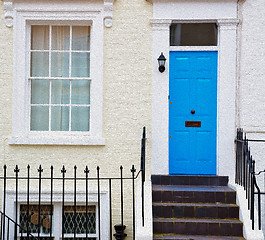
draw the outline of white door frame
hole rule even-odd
[[[217,110],[217,175],[224,175],[229,176],[230,181],[234,181],[235,163],[235,151],[234,142],[236,131],[236,94],[237,72],[237,26],[239,22],[237,18],[236,5],[236,1],[231,1],[223,7],[221,2],[217,3],[213,1],[187,1],[183,0],[175,1],[169,1],[153,0],[154,18],[150,21],[153,31],[153,43],[152,47],[153,65],[152,92],[152,174],[169,174],[168,143],[168,129],[169,115],[168,106],[169,84],[169,77],[168,60],[166,63],[166,69],[164,73],[159,73],[157,59],[162,51],[167,59],[169,58],[169,50],[218,50]],[[194,22],[198,23],[207,22],[216,22],[218,26],[218,47],[169,47],[170,26],[173,21],[176,22]]]

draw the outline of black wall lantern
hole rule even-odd
[[[166,59],[162,52],[161,53],[161,54],[157,60],[158,60],[159,67],[158,69],[162,74],[165,70],[165,65]]]

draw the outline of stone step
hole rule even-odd
[[[170,234],[155,234],[153,237],[153,239],[158,240],[170,240],[174,239],[183,240],[244,240],[246,239],[242,237],[238,237],[222,236],[210,236],[192,235],[188,235]]]
[[[192,185],[217,186],[227,186],[228,184],[228,177],[226,176],[184,176],[164,175],[153,175],[151,176],[152,184],[155,185]]]
[[[162,202],[166,203],[170,202],[177,203],[215,203],[236,204],[236,192],[232,189],[227,186],[198,186],[176,185],[178,186],[170,185],[152,185],[152,195],[153,203],[158,202]]]
[[[153,234],[184,234],[195,235],[218,236],[232,236],[243,237],[243,223],[239,220],[217,219],[204,219],[196,218],[198,219],[190,218],[177,218],[173,219],[165,218],[153,218]]]
[[[209,218],[232,219],[239,219],[239,207],[235,204],[210,204],[200,203],[196,204],[192,203],[153,203],[153,218],[159,217],[170,218]]]

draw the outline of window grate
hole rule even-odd
[[[76,234],[85,234],[86,232],[86,207],[84,206],[76,206],[76,223],[75,220],[74,206],[65,206],[64,209],[64,215],[65,219],[64,224],[64,233],[69,234],[73,234],[74,232],[75,222],[76,224]],[[87,215],[88,222],[87,227],[89,235],[90,234],[95,234],[96,232],[96,210],[95,206],[89,206],[88,209],[88,217]]]
[[[29,218],[27,215],[27,205],[20,205],[20,223],[21,227],[20,229],[20,233],[26,233],[27,225],[27,221],[29,224],[29,229],[30,233],[38,233],[38,229],[39,225],[38,223],[39,219],[39,205],[29,205]],[[50,205],[41,205],[40,208],[40,233],[43,234],[49,234],[51,230],[51,220],[52,218],[50,214],[51,210],[51,209]]]

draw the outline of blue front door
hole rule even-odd
[[[177,52],[170,52],[169,67],[170,72],[169,81],[169,170],[170,174],[206,174],[212,175],[216,174],[216,139],[217,117],[217,57],[218,55],[216,51],[179,51]]]

